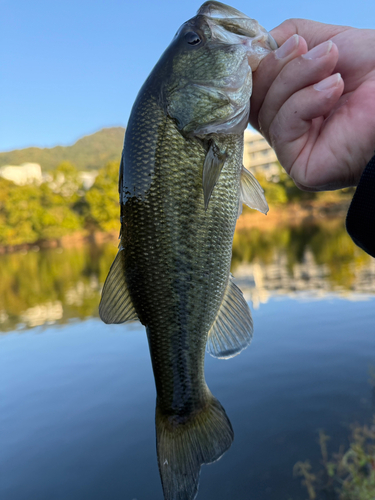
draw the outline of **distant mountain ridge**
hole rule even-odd
[[[85,136],[80,139],[74,144],[70,146],[58,146],[51,148],[41,148],[33,147],[7,152],[0,152],[0,167],[6,165],[20,165],[27,162],[36,163],[40,164],[43,171],[52,170],[64,161],[68,161],[75,165],[79,170],[95,170],[103,167],[110,161],[120,161],[124,138],[125,130],[123,127],[113,127],[109,128],[105,128],[93,134]]]

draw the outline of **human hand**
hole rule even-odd
[[[375,146],[375,30],[367,30],[331,25],[300,19],[292,19],[285,22],[270,32],[280,46],[278,50],[270,54],[263,60],[254,74],[253,95],[251,99],[250,124],[263,134],[275,150],[281,164],[301,189],[313,191],[335,189],[356,185],[366,165],[374,154]]]

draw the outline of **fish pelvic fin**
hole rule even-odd
[[[202,180],[203,184],[204,200],[205,210],[207,210],[210,198],[212,194],[214,188],[217,182],[227,157],[227,152],[221,152],[218,146],[213,142],[212,142],[208,151],[206,155],[204,164],[203,169],[203,178]]]
[[[124,265],[124,253],[122,249],[120,249],[117,254],[115,259],[111,266],[103,288],[99,309],[99,315],[103,322],[107,324],[118,324],[137,320],[138,317],[131,300],[127,285],[125,280]]]
[[[232,427],[224,409],[216,398],[210,395],[207,405],[202,409],[187,418],[183,418],[176,416],[165,416],[157,405],[156,410],[156,429],[158,464],[165,500],[194,500],[198,492],[200,470],[202,465],[217,461],[231,446],[234,436]]]
[[[233,276],[230,274],[226,289],[223,296],[222,302],[208,335],[206,351],[214,357],[226,359],[233,357],[238,354],[250,344],[253,334],[253,323],[249,307],[241,291],[233,281]]]
[[[252,173],[247,170],[243,165],[241,170],[240,193],[239,207],[238,218],[242,211],[242,203],[246,204],[249,208],[255,209],[265,214],[269,211],[269,207],[264,195],[264,191],[257,180]]]

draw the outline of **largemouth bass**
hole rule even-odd
[[[120,169],[121,241],[118,253],[104,285],[100,307],[100,316],[105,323],[121,323],[137,319],[146,327],[157,393],[156,426],[158,460],[165,500],[191,500],[196,496],[201,465],[215,461],[230,447],[233,439],[232,426],[223,408],[207,387],[204,375],[205,349],[215,357],[226,358],[236,355],[250,343],[253,329],[249,307],[230,274],[232,241],[237,218],[244,203],[263,212],[268,210],[263,191],[253,176],[242,166],[243,132],[247,126],[252,86],[252,72],[267,53],[276,47],[274,40],[258,23],[231,7],[215,2],[206,2],[192,19],[183,24],[139,92],[128,123]]]

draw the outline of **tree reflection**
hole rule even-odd
[[[47,317],[49,321],[65,322],[72,318],[84,318],[90,316],[97,316],[99,294],[106,275],[117,251],[116,245],[107,245],[102,247],[86,246],[81,248],[45,250],[38,252],[31,251],[26,254],[17,253],[0,256],[0,329],[4,331],[12,330],[22,322],[27,326],[33,326],[44,323],[43,319]],[[36,306],[44,305],[39,324],[36,316],[37,312]],[[58,312],[57,304],[61,304],[62,314]],[[53,310],[57,311],[53,318]]]
[[[241,266],[256,266],[256,272],[264,275],[263,283],[268,292],[277,289],[279,293],[307,288],[298,287],[298,280],[310,281],[310,286],[322,290],[361,291],[375,293],[374,260],[353,244],[346,232],[342,221],[330,220],[315,224],[244,230],[235,232],[233,244],[232,270],[237,278],[241,278]],[[16,253],[0,256],[0,331],[9,331],[22,326],[30,327],[50,322],[63,323],[73,318],[84,318],[97,315],[101,288],[117,251],[116,243],[99,246],[93,244],[78,248],[35,251],[31,250],[26,254]],[[289,279],[277,280],[272,278],[276,273],[279,277],[287,275]]]

